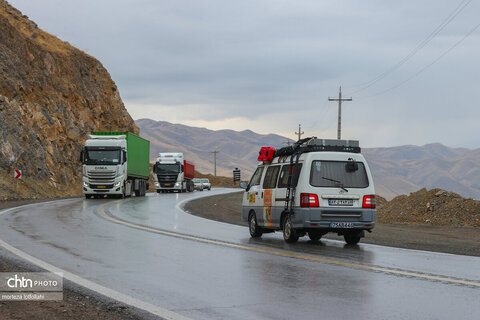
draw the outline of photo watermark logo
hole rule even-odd
[[[54,300],[56,301],[63,300],[63,273],[39,272],[0,272],[0,301],[41,301]]]

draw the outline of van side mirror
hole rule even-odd
[[[244,189],[247,191],[249,191],[245,189],[247,189],[248,185],[248,183],[244,181],[240,182],[240,188]]]
[[[122,164],[126,162],[127,160],[127,153],[124,149],[122,152],[123,152],[123,163]]]
[[[153,172],[156,173],[157,171],[157,166],[156,162],[153,166]]]
[[[84,149],[82,149],[80,155],[80,161],[83,165],[84,161],[84,153],[85,155]]]

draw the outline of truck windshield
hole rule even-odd
[[[361,162],[357,162],[358,166],[358,170],[355,171],[347,170],[347,166],[348,162],[344,161],[313,161],[310,174],[310,185],[317,187],[329,187],[350,188],[366,188],[369,184],[364,164]]]
[[[85,153],[85,161],[84,161],[86,165],[117,165],[121,163],[121,149],[101,150],[87,149]]]
[[[157,163],[156,166],[156,173],[159,174],[164,174],[179,173],[180,171],[180,166],[178,163],[174,164],[161,164]]]

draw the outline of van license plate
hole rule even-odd
[[[354,226],[354,224],[350,222],[332,222],[331,224],[330,222],[330,227],[333,228],[353,228]]]
[[[99,185],[99,186],[96,187],[100,189],[104,189],[107,187],[103,185]]]
[[[328,201],[330,206],[353,206],[353,200],[345,199],[329,199]]]
[[[170,187],[172,185],[170,184],[165,184],[165,186]]]

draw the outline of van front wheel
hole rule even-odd
[[[292,219],[292,215],[288,214],[285,218],[283,222],[283,236],[285,241],[289,243],[293,243],[297,241],[299,237],[296,233],[293,227]]]
[[[255,213],[253,212],[251,212],[249,216],[249,231],[252,238],[260,238],[262,235],[263,234],[262,229],[258,226]]]

